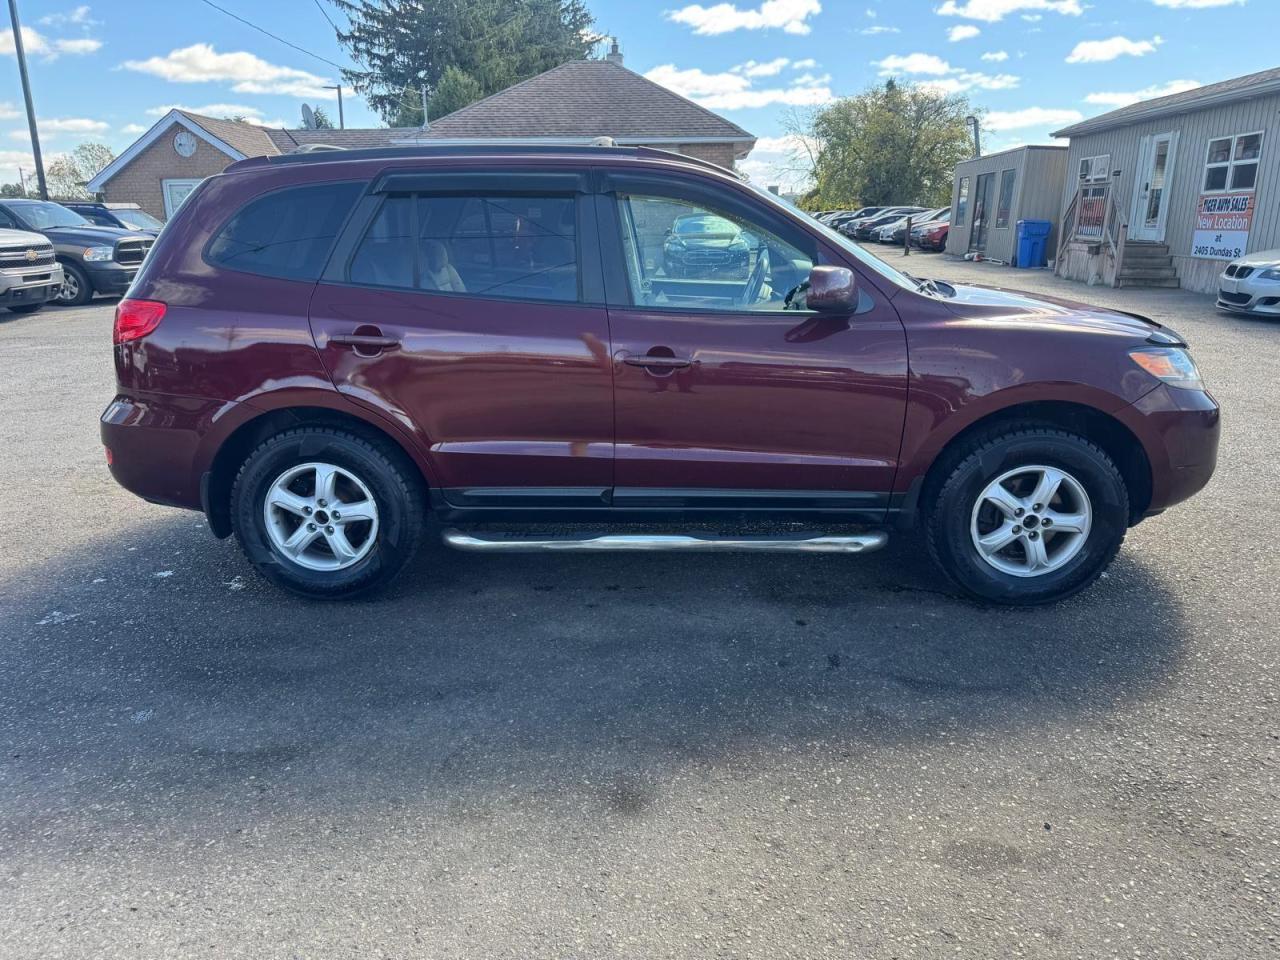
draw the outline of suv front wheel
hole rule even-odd
[[[926,534],[931,555],[953,581],[966,592],[981,599],[1016,605],[1033,605],[1061,600],[1083,589],[1100,576],[1118,552],[1128,526],[1128,492],[1119,470],[1104,451],[1083,437],[1056,428],[1027,425],[972,437],[957,453],[958,461],[943,481],[928,516]]]
[[[358,436],[334,428],[306,427],[284,432],[264,442],[245,461],[231,490],[232,527],[248,557],[262,574],[275,583],[293,592],[320,599],[342,599],[384,586],[407,564],[422,536],[424,494],[415,470],[401,458]]]

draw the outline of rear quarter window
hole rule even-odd
[[[255,198],[239,209],[222,227],[207,247],[205,258],[210,264],[234,270],[291,280],[314,281],[319,278],[334,241],[354,203],[367,186],[364,182],[338,182],[284,188]]]

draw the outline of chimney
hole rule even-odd
[[[618,43],[616,38],[611,38],[611,45],[608,53],[605,59],[611,63],[619,66],[623,66],[623,56],[620,52]]]

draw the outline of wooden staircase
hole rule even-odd
[[[1132,240],[1127,240],[1123,248],[1123,257],[1116,280],[1116,287],[1177,288],[1181,285],[1167,244]]]

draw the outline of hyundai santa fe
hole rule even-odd
[[[449,546],[475,551],[610,550],[868,552],[900,532],[919,531],[932,558],[963,592],[990,601],[1029,605],[1064,598],[1093,582],[1117,554],[1128,527],[1200,491],[1214,470],[1220,414],[1179,334],[1140,316],[1010,292],[917,279],[897,271],[773,196],[710,164],[647,148],[510,146],[341,151],[247,159],[204,181],[168,224],[117,311],[113,341],[118,393],[100,419],[108,466],[121,485],[152,502],[202,510],[215,536],[235,535],[257,570],[280,586],[312,597],[343,598],[382,585],[405,566],[431,520]],[[746,255],[740,271],[672,271],[668,240],[689,222],[727,223]]]

